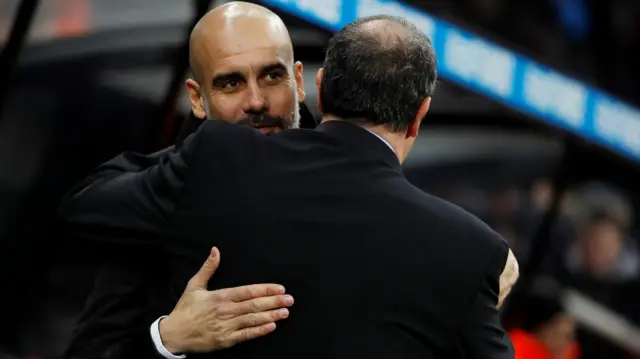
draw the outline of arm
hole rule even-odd
[[[85,304],[81,318],[74,332],[73,338],[64,357],[79,358],[109,353],[118,358],[139,358],[144,356],[133,351],[137,342],[147,340],[144,330],[147,316],[145,310],[150,283],[154,283],[158,277],[162,277],[163,260],[158,258],[162,253],[148,245],[139,246],[134,240],[124,248],[118,248],[116,252],[100,250],[100,254],[106,258],[119,258],[115,260],[107,260],[97,274],[92,291]],[[139,172],[158,164],[160,159],[175,150],[171,147],[149,155],[133,153],[124,153],[98,167],[91,176],[76,185],[69,193],[64,201],[75,200],[74,196],[97,181],[132,172]],[[70,229],[94,240],[103,239],[112,242],[114,238],[99,230],[88,233],[85,227],[84,231],[74,228]],[[90,206],[88,210],[96,210]],[[81,196],[78,203],[82,204]]]
[[[132,244],[149,235],[156,235],[173,211],[175,203],[184,187],[187,175],[192,164],[194,154],[201,140],[203,131],[199,131],[187,138],[181,149],[172,148],[147,156],[125,153],[107,162],[96,169],[93,174],[72,189],[61,202],[58,212],[62,220],[73,227],[74,232],[94,239],[112,242],[119,240]]]
[[[171,146],[160,151],[147,155],[134,152],[125,152],[117,156],[94,169],[90,175],[78,183],[74,185],[64,198],[65,200],[89,186],[96,181],[105,178],[129,172],[139,172],[157,164],[162,156],[175,150],[175,146]]]
[[[509,250],[505,242],[501,241],[496,250],[487,270],[483,281],[471,304],[467,318],[463,323],[460,332],[462,347],[466,358],[489,358],[493,359],[514,358],[514,353],[512,344],[501,324],[498,309],[500,289],[500,277],[509,256]]]

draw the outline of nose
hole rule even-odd
[[[259,113],[263,112],[268,109],[268,101],[265,95],[260,87],[255,82],[248,87],[247,91],[247,95],[245,108],[245,112],[254,112]]]

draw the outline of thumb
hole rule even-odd
[[[209,281],[218,268],[220,261],[220,254],[219,250],[213,246],[208,257],[200,269],[189,281],[186,288],[186,291],[192,291],[196,290],[207,289],[207,285]]]

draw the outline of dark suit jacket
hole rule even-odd
[[[181,148],[164,154],[157,165],[92,180],[72,192],[60,207],[61,216],[90,237],[117,242],[154,243],[170,256],[167,288],[157,294],[153,316],[170,312],[190,276],[197,271],[212,245],[220,247],[224,262],[210,285],[211,289],[265,282],[282,283],[297,300],[289,318],[279,324],[275,334],[203,357],[228,358],[513,358],[510,341],[500,325],[497,304],[500,275],[509,252],[506,243],[481,221],[459,208],[422,192],[403,177],[397,157],[379,138],[352,123],[335,121],[322,124],[315,130],[292,130],[268,137],[256,131],[218,121],[207,121]],[[140,339],[140,348],[149,345]]]
[[[147,339],[149,323],[147,324],[149,300],[166,277],[166,268],[164,254],[153,242],[135,240],[122,242],[115,246],[111,243],[100,248],[102,264],[95,278],[93,288],[87,300],[81,317],[74,331],[73,337],[64,357],[71,359],[137,358],[140,354],[132,353],[132,344],[141,338]],[[71,189],[72,194],[97,180],[126,172],[136,171],[155,165],[164,153],[172,151],[174,146],[167,149],[148,155],[129,152],[97,168],[92,175]],[[180,147],[185,139],[197,130],[203,121],[191,114],[182,125],[178,133],[175,146]],[[300,103],[300,114],[301,128],[314,128],[316,124],[315,118],[304,103]],[[101,237],[100,232],[80,231],[76,227],[74,232],[94,240]]]

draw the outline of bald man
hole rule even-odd
[[[190,41],[190,58],[194,79],[189,79],[186,83],[194,115],[199,118],[209,117],[253,126],[265,134],[275,133],[283,129],[299,127],[299,102],[304,100],[305,96],[302,72],[302,64],[294,61],[292,43],[285,25],[279,17],[270,11],[257,5],[238,2],[233,2],[216,8],[203,17],[193,29]]]
[[[252,127],[268,135],[299,126],[302,112],[310,116],[308,110],[300,106],[305,97],[301,62],[294,62],[292,43],[285,25],[279,17],[267,9],[257,5],[240,2],[232,2],[216,8],[206,14],[193,29],[190,39],[190,56],[193,78],[185,81],[194,116],[200,121],[209,118]],[[158,246],[141,245],[139,238],[123,238],[117,233],[95,232],[87,225],[88,206],[107,210],[109,204],[99,199],[83,202],[77,194],[91,192],[91,186],[97,181],[124,173],[137,173],[156,163],[161,155],[175,150],[170,148],[147,157],[133,153],[125,153],[96,170],[94,174],[71,190],[60,206],[60,216],[77,234],[90,240],[111,243],[118,242],[112,255],[119,257],[99,274],[72,342],[64,357],[71,358],[136,358],[155,354],[156,349],[151,346],[143,354],[131,349],[130,343],[149,338],[149,322],[153,320],[148,300],[155,289],[166,281],[164,257],[158,255]],[[210,300],[192,309],[204,313],[224,302],[229,310],[235,310],[234,315],[216,319],[217,326],[226,328],[223,332],[213,331],[206,333],[205,339],[214,344],[204,349],[213,350],[268,333],[274,328],[268,324],[285,317],[272,310],[287,307],[280,285],[263,284],[241,289],[230,289],[222,293],[223,298],[230,295],[239,303],[222,300]],[[257,311],[268,319],[264,328],[253,329],[247,324],[237,324],[249,312]],[[220,292],[206,294],[206,286],[185,291],[190,296],[219,298]],[[184,127],[180,137],[185,137],[200,125],[191,121]],[[209,258],[195,278],[211,275],[207,269],[215,259]],[[250,292],[250,296],[233,295],[237,290]],[[314,122],[311,117],[301,121]],[[109,214],[104,220],[113,220]],[[152,258],[139,258],[146,255]]]

